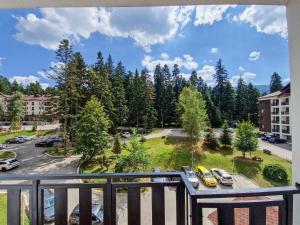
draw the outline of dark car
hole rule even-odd
[[[44,222],[47,223],[53,222],[55,219],[54,202],[54,193],[51,191],[47,189],[45,189],[44,192]]]
[[[63,137],[59,136],[52,136],[47,139],[50,141],[51,141],[55,143],[59,143],[63,142],[64,138],[63,140]]]
[[[35,146],[36,147],[52,147],[54,144],[54,142],[50,140],[46,139],[47,140],[43,140],[41,141],[36,143]]]
[[[5,144],[6,143],[9,144],[18,144],[23,143],[27,141],[25,138],[19,137],[15,137],[17,138],[14,138],[6,140]]]
[[[262,135],[261,136],[261,140],[266,141],[268,141],[272,138],[277,137],[275,135],[271,134],[264,134]]]
[[[278,144],[276,143],[287,143],[287,140],[279,138],[280,137],[273,137],[268,140],[270,143]]]
[[[181,181],[181,178],[178,176],[174,177],[167,177],[167,180],[170,181]],[[170,171],[166,171],[169,172],[178,172],[174,170]]]
[[[99,204],[92,204],[92,216],[91,221],[92,219],[92,225],[103,225],[103,207]],[[73,210],[70,216],[69,217],[69,224],[74,225],[79,225],[79,220],[80,214],[79,209],[79,205],[77,205]]]

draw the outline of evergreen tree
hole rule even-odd
[[[155,102],[155,107],[157,112],[158,118],[159,123],[161,127],[164,127],[165,119],[165,110],[167,102],[166,103],[165,94],[165,82],[161,67],[160,65],[157,65],[154,72],[154,84],[156,97]]]
[[[231,133],[229,129],[230,127],[227,121],[225,120],[222,126],[222,132],[220,138],[220,142],[224,145],[231,145],[232,143],[232,137]]]
[[[270,86],[270,92],[272,93],[277,91],[281,89],[282,87],[282,85],[281,76],[276,72],[275,71],[271,77]]]
[[[124,85],[125,69],[121,62],[119,62],[114,72],[115,73],[112,80],[112,90],[113,102],[115,117],[113,120],[114,124],[114,126],[122,126],[126,121],[128,115],[128,111],[126,98]]]
[[[247,106],[248,118],[253,124],[258,125],[258,109],[257,100],[260,95],[259,90],[251,83],[249,83],[247,89]]]
[[[224,104],[221,105],[225,106],[223,108],[223,118],[225,118],[225,120],[231,121],[234,117],[234,103],[235,101],[234,90],[230,82],[231,81],[227,81],[226,85],[225,86],[223,97]]]
[[[220,126],[222,122],[221,114],[218,107],[215,106],[213,100],[212,102],[211,93],[208,88],[207,88],[203,95],[204,99],[206,103],[207,114],[209,119],[210,125],[211,126],[215,128],[220,127]]]
[[[162,72],[164,80],[165,87],[164,88],[164,103],[165,101],[164,110],[164,123],[170,125],[175,123],[176,115],[176,103],[175,94],[173,90],[173,79],[171,74],[167,65],[164,65]]]
[[[106,62],[106,65],[110,79],[112,79],[112,78],[114,75],[114,66],[113,61],[111,55],[109,55]]]
[[[218,138],[217,138],[215,133],[214,133],[213,129],[209,128],[211,129],[208,129],[207,133],[206,133],[204,141],[204,145],[208,148],[212,150],[216,150],[220,147],[219,146]]]
[[[43,90],[39,82],[34,82],[36,83],[31,83],[28,85],[26,87],[24,91],[24,94],[28,95],[32,95],[37,96],[42,95],[44,91]]]
[[[241,121],[243,120],[247,120],[248,115],[247,112],[248,107],[247,104],[247,98],[248,100],[247,91],[247,86],[242,78],[240,77],[238,81],[236,93],[235,102],[235,113],[236,119]]]
[[[191,74],[190,81],[189,79],[189,84],[192,86],[197,87],[198,79],[197,74],[195,70],[193,70]]]
[[[231,119],[230,117],[230,113],[232,110],[232,101],[231,103],[232,99],[233,90],[229,83],[228,77],[228,73],[223,64],[221,58],[217,63],[216,67],[215,68],[216,72],[213,76],[215,80],[216,85],[213,89],[213,99],[215,106],[219,108],[222,118],[223,119]]]
[[[0,93],[5,94],[10,94],[11,92],[11,85],[7,78],[6,78],[2,76],[0,76]]]
[[[122,147],[120,134],[118,133],[117,133],[114,138],[114,141],[112,151],[113,153],[119,155],[122,151]]]

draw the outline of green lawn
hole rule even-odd
[[[154,138],[146,141],[144,145],[151,157],[151,164],[149,170],[158,166],[162,171],[173,170],[180,170],[183,165],[187,165],[191,166],[191,154],[189,142],[184,138]],[[263,158],[264,162],[260,163],[249,161],[245,161],[241,159],[235,159],[234,168],[235,172],[242,174],[251,179],[261,187],[266,187],[287,185],[289,184],[278,183],[265,179],[262,174],[263,166],[273,163],[281,164],[288,172],[289,178],[291,178],[291,163],[276,156],[268,155],[265,154],[261,151],[257,151],[251,155]],[[229,172],[233,172],[233,158],[237,156],[241,156],[241,153],[237,151],[227,150],[216,151],[206,150],[200,144],[195,155],[195,166],[200,164],[210,169],[214,167],[223,168]],[[100,165],[100,161],[97,157],[88,164],[83,165],[81,171],[83,173],[93,173],[114,172],[114,168],[115,162],[113,154],[109,150],[106,155],[109,161],[107,167],[103,167]],[[127,152],[123,150],[122,154],[127,154]]]
[[[0,194],[0,225],[7,225],[7,198],[6,194]],[[24,221],[24,225],[29,225],[29,220],[27,216],[25,215]],[[22,220],[21,221],[22,223]]]
[[[72,155],[74,152],[74,148],[72,147],[62,148],[64,147],[52,147],[50,148],[46,150],[45,149],[45,153],[46,153],[52,156],[63,156]]]
[[[1,160],[5,160],[10,159],[15,157],[15,154],[13,152],[9,151],[1,151],[0,154],[0,158]]]
[[[0,144],[6,143],[4,142],[7,140],[15,137],[22,136],[33,136],[33,135],[37,136],[41,136],[53,134],[57,131],[53,130],[40,130],[33,132],[34,131],[21,130],[20,131],[8,132],[4,132],[0,133]]]

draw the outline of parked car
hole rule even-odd
[[[0,150],[7,148],[7,145],[3,144],[0,144]]]
[[[6,130],[8,129],[4,127],[0,127],[0,132],[8,131]]]
[[[43,140],[41,141],[36,143],[35,146],[36,147],[52,147],[54,144],[54,142],[50,140],[46,139],[47,140]]]
[[[47,139],[50,141],[51,141],[55,143],[59,143],[63,142],[64,138],[63,140],[63,137],[59,136],[51,136]]]
[[[183,165],[182,170],[186,175],[188,179],[188,180],[192,185],[194,188],[198,188],[199,186],[199,181],[196,175],[192,169],[188,166],[184,166]]]
[[[16,138],[12,138],[5,141],[7,142],[4,143],[11,144],[18,144],[26,142],[26,140],[24,138],[20,137],[14,137]]]
[[[232,186],[233,184],[233,179],[231,175],[227,172],[224,170],[217,168],[213,168],[212,167],[211,172],[217,180],[220,183],[224,185],[227,185]]]
[[[16,159],[8,159],[6,160],[0,160],[0,170],[3,172],[7,171],[19,166],[20,164],[20,162]]]
[[[273,137],[268,140],[270,143],[278,144],[276,143],[287,143],[287,140],[286,139],[282,139],[279,137]]]
[[[162,177],[153,177],[152,180],[152,182],[165,182],[166,180],[166,178]],[[152,171],[155,173],[160,173],[161,172],[159,167],[156,168]]]
[[[131,136],[130,132],[123,132],[122,135],[122,137],[127,138],[129,138]]]
[[[277,137],[273,134],[262,134],[261,136],[261,140],[266,141],[270,141],[268,140],[274,137]]]
[[[32,139],[32,137],[26,136],[20,136],[16,138],[24,139],[26,141],[31,141]]]
[[[211,187],[215,187],[217,186],[217,182],[213,175],[204,167],[202,166],[198,166],[197,169],[197,173],[198,177],[202,180],[205,185]]]
[[[45,189],[44,192],[44,222],[46,223],[50,223],[54,221],[55,219],[54,202],[54,193],[51,191],[47,189]]]
[[[91,221],[92,219],[92,225],[103,225],[103,207],[99,204],[92,204],[92,216]],[[79,209],[79,205],[77,205],[73,210],[69,217],[69,224],[74,225],[79,225],[79,220],[80,214]]]

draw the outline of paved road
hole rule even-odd
[[[280,157],[284,159],[286,159],[292,161],[292,156],[291,145],[287,144],[272,144],[268,142],[264,141],[263,141],[259,139],[259,148],[260,150],[267,149],[271,151],[273,155],[279,156]]]

